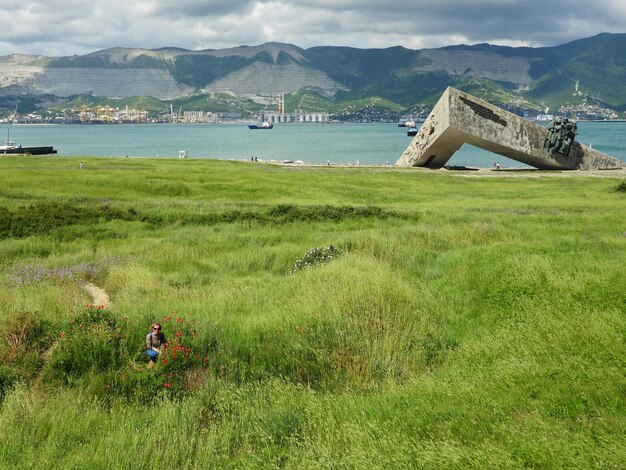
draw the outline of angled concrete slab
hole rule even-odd
[[[608,155],[574,141],[567,156],[556,152],[551,153],[543,146],[549,130],[540,125],[526,120],[516,115],[459,90],[449,87],[445,91],[416,135],[396,164],[396,166],[414,166],[434,168],[441,168],[464,143],[470,144],[540,169],[565,170],[615,169],[624,167],[624,163]]]

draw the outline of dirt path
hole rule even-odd
[[[84,288],[89,292],[92,297],[93,301],[92,300],[93,305],[99,306],[103,306],[105,308],[110,308],[111,304],[109,297],[104,290],[90,283],[85,283]]]

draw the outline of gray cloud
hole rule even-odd
[[[144,2],[152,11],[152,15],[156,16],[179,17],[183,18],[206,17],[218,16],[235,14],[239,15],[254,8],[255,3],[261,3],[254,0],[241,0],[237,1],[229,0],[214,0],[210,1],[186,0],[177,0],[173,2],[157,1]]]
[[[152,48],[170,46],[192,49],[223,48],[246,44],[253,45],[270,41],[287,42],[306,48],[317,45],[341,45],[365,48],[400,45],[410,48],[438,47],[461,43],[471,44],[483,42],[505,45],[551,46],[602,32],[622,32],[626,23],[626,3],[622,0],[555,0],[548,2],[533,0],[428,0],[396,0],[389,2],[378,0],[259,0],[177,0],[173,2],[165,0],[91,0],[24,0],[16,5],[15,1],[0,0],[0,7],[4,13],[0,18],[0,55],[12,53],[27,53],[51,55],[81,54],[116,46]]]

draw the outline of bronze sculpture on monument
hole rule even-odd
[[[565,118],[556,117],[547,127],[548,132],[544,144],[544,148],[546,148],[551,155],[554,152],[558,152],[563,155],[569,155],[569,152],[577,132],[577,127],[576,123],[572,122]]]

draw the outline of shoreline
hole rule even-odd
[[[387,169],[391,171],[413,171],[443,175],[470,177],[503,177],[508,178],[529,177],[570,177],[579,176],[620,178],[626,178],[626,167],[615,169],[581,170],[543,170],[532,168],[515,167],[498,169],[492,168],[464,167],[445,167],[438,169],[433,169],[422,167],[401,167],[390,164],[370,164],[336,163],[325,164],[321,163],[310,163],[302,161],[278,160],[265,160],[251,161],[243,160],[244,162],[266,164],[273,164],[288,168],[344,168],[357,169],[362,168]]]
[[[464,177],[501,177],[505,178],[576,177],[626,178],[626,166],[616,169],[574,170],[543,170],[530,167],[505,167],[497,169],[490,167],[479,167],[451,166],[434,169],[423,167],[399,167],[392,163],[372,164],[356,162],[338,162],[316,163],[299,160],[258,159],[254,161],[243,158],[185,158],[153,156],[149,157],[143,156],[107,156],[47,155],[0,154],[0,157],[17,158],[23,157],[32,158],[87,159],[91,158],[102,159],[138,159],[175,160],[214,160],[226,162],[238,162],[251,164],[274,165],[289,169],[319,169],[323,168],[332,169],[373,169],[387,171],[415,172]]]

